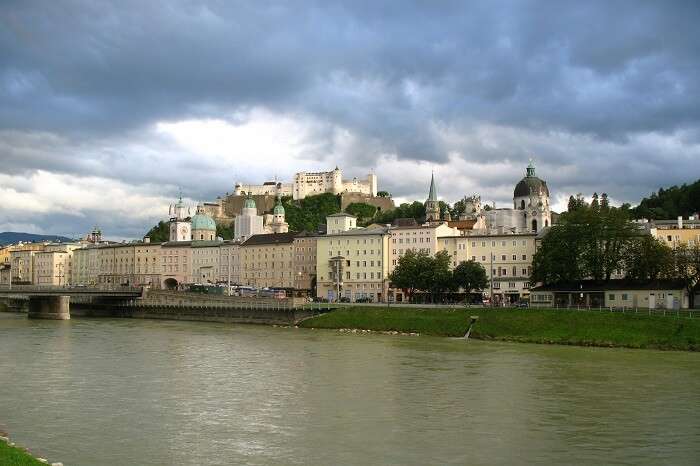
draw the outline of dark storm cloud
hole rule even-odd
[[[133,184],[160,184],[169,190],[183,182],[193,196],[208,196],[228,190],[234,174],[222,173],[211,161],[191,160],[163,139],[132,145],[156,122],[202,118],[243,119],[251,107],[314,121],[309,133],[308,158],[343,166],[350,175],[364,175],[382,153],[406,160],[445,164],[452,157],[486,166],[498,160],[506,164],[496,173],[487,168],[464,176],[479,177],[479,188],[501,193],[521,176],[522,166],[532,154],[548,171],[550,186],[565,192],[617,189],[619,199],[633,200],[659,186],[684,181],[696,175],[700,110],[700,3],[639,1],[587,2],[482,1],[407,2],[345,1],[268,2],[123,0],[119,1],[5,1],[0,7],[0,173],[15,175],[37,170],[120,179]],[[380,181],[399,196],[423,192],[422,188],[404,185],[396,174],[380,173]],[[649,144],[649,134],[663,135],[675,141]],[[483,127],[495,128],[490,140],[482,134]],[[455,186],[448,194],[459,198],[462,186]],[[338,139],[337,130],[347,131],[351,138]],[[618,173],[631,175],[621,185]],[[172,153],[172,163],[162,164]]]
[[[231,107],[253,105],[308,111],[383,140],[388,146],[410,157],[443,157],[421,127],[428,118],[447,121],[475,118],[516,126],[557,128],[607,137],[624,137],[628,132],[673,129],[694,124],[699,116],[697,77],[700,52],[699,9],[697,2],[501,2],[465,3],[345,2],[268,3],[210,2],[19,2],[2,7],[0,37],[2,83],[0,98],[0,125],[15,129],[70,130],[81,134],[142,126],[151,121],[227,111]],[[413,103],[404,86],[409,80],[429,92],[429,102]]]

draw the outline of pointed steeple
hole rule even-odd
[[[434,178],[434,173],[431,173],[431,180],[429,193],[428,200],[431,201],[438,201],[437,197]]]

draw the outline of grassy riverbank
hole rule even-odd
[[[39,461],[21,449],[16,447],[11,446],[4,441],[0,441],[0,466],[33,466],[44,465],[46,464]]]
[[[635,348],[647,348],[700,351],[700,320],[682,318],[611,313],[533,309],[446,309],[393,307],[389,308],[365,307],[346,307],[302,322],[301,327],[334,329],[347,328],[381,331],[415,332],[427,335],[461,337],[466,333],[471,315],[480,316],[472,331],[472,338],[493,340],[589,346],[613,346]]]

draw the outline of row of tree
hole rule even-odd
[[[674,279],[683,281],[692,301],[695,290],[700,282],[700,246],[680,246],[673,249],[650,235],[641,225],[631,221],[632,215],[628,206],[611,207],[604,193],[600,198],[595,193],[590,204],[581,197],[570,198],[567,212],[561,214],[558,223],[549,230],[542,240],[540,246],[533,259],[531,281],[549,284],[580,281],[586,278],[604,282],[616,276],[645,281],[660,279]]]
[[[402,289],[410,300],[416,292],[427,293],[434,297],[446,292],[462,290],[468,293],[483,290],[488,284],[486,272],[481,265],[473,261],[460,262],[454,269],[450,270],[451,257],[447,251],[441,251],[432,256],[425,252],[417,252],[409,249],[405,254],[400,257],[396,266],[389,278],[393,287]]]

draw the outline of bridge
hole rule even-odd
[[[79,296],[121,300],[128,300],[141,297],[144,290],[140,287],[126,287],[122,286],[100,287],[66,286],[4,285],[0,287],[0,297],[19,299],[27,298],[29,302],[28,313],[29,318],[64,320],[70,319],[70,298]]]

